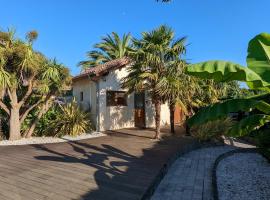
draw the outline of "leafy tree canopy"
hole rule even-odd
[[[40,112],[45,112],[45,106],[51,101],[53,96],[57,94],[69,84],[70,80],[69,69],[58,63],[55,59],[51,60],[47,58],[41,53],[33,49],[33,44],[39,35],[36,31],[31,31],[26,34],[25,40],[15,37],[15,30],[9,30],[6,32],[0,30],[0,90],[1,94],[0,105],[1,109],[4,110],[9,123],[9,139],[20,139],[21,134],[31,136],[31,131],[27,133],[21,133],[21,125],[29,113],[34,109],[40,109]]]

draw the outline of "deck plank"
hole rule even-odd
[[[165,163],[177,152],[189,145],[194,143],[194,139],[184,137],[180,134],[177,136],[171,136],[164,131],[163,140],[157,141],[149,139],[154,135],[153,130],[124,129],[116,131],[108,131],[108,136],[64,143],[54,144],[14,146],[0,146],[0,198],[25,200],[32,199],[82,199],[105,200],[140,199],[153,181]]]

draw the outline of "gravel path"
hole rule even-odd
[[[237,153],[222,160],[219,164],[217,170],[217,180],[219,195],[220,200],[270,200],[270,165],[265,158],[260,155],[256,153]]]
[[[107,135],[99,132],[92,132],[94,133],[84,134],[75,137],[69,136],[64,136],[60,138],[54,137],[40,137],[22,138],[23,139],[13,141],[5,140],[0,141],[0,146],[17,145],[37,144],[56,143],[71,141],[83,140],[84,139],[94,138],[99,137]]]

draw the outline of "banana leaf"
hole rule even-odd
[[[248,49],[247,62],[248,68],[255,72],[256,73],[261,77],[263,81],[270,83],[270,34],[264,33],[263,33],[256,36],[249,42]]]
[[[186,70],[186,73],[200,78],[207,79],[212,79],[218,82],[226,82],[235,80],[240,81],[246,82],[255,88],[256,87],[258,88],[270,86],[270,83],[265,82],[259,75],[250,69],[246,67],[231,62],[221,61],[215,60],[217,61],[210,61],[189,65]]]
[[[248,99],[258,100],[269,101],[270,99],[270,93],[262,93],[264,94],[260,94],[248,97]]]
[[[204,108],[202,108],[193,116],[187,121],[187,124],[191,127],[195,125],[199,125],[209,121],[211,121],[222,118],[227,117],[230,113],[234,112],[243,111],[250,111],[250,110],[255,108],[266,114],[270,114],[270,105],[263,101],[260,101],[252,99],[232,99],[221,103],[217,103]]]
[[[247,117],[243,119],[239,122],[234,125],[228,132],[226,135],[231,136],[243,136],[248,134],[252,131],[263,126],[264,124],[269,122],[270,120],[270,115],[258,114],[254,115],[252,115]]]

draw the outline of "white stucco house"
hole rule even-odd
[[[154,118],[154,107],[149,96],[147,95],[147,91],[143,93],[134,93],[128,94],[121,86],[120,80],[127,75],[127,69],[129,66],[128,60],[124,58],[111,61],[86,70],[79,75],[74,77],[72,81],[73,96],[74,96],[78,104],[85,110],[89,111],[91,116],[91,120],[97,131],[114,130],[123,128],[138,127],[143,128],[150,127],[154,127],[155,123]],[[161,106],[161,125],[165,125],[169,124],[169,109],[166,103]]]

